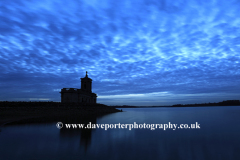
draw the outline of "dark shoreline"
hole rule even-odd
[[[6,124],[13,123],[37,123],[54,121],[58,121],[62,119],[83,119],[94,118],[108,114],[112,113],[121,112],[118,109],[101,104],[88,104],[70,103],[48,102],[0,102],[0,127]]]
[[[225,101],[219,102],[215,103],[217,102],[212,103],[208,103],[194,104],[177,104],[171,106],[173,107],[199,107],[204,106],[208,107],[215,106],[240,106],[240,101],[238,100],[227,100]]]

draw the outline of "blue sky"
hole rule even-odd
[[[240,99],[240,1],[235,0],[126,0],[11,0],[0,0],[0,100],[17,101],[60,101],[60,88],[80,88],[80,78],[85,77],[85,71],[89,72],[89,77],[93,79],[93,90],[98,96],[98,102],[110,105],[163,105],[214,102],[231,99]]]

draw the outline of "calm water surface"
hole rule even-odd
[[[135,122],[139,124],[162,124],[170,122],[177,124],[190,124],[199,122],[201,129],[179,129],[175,130],[169,129],[165,130],[161,129],[152,130],[148,129],[133,129],[130,131],[127,129],[109,129],[106,131],[103,129],[82,130],[78,129],[62,129],[60,130],[56,128],[56,122],[39,124],[19,125],[7,125],[2,128],[0,134],[0,160],[14,160],[18,159],[31,160],[64,159],[68,160],[77,159],[81,160],[98,159],[106,159],[117,160],[122,159],[131,160],[136,159],[145,160],[150,159],[173,160],[230,160],[235,160],[240,159],[240,107],[207,107],[163,108],[131,108],[123,109],[124,112],[111,114],[96,119],[92,119],[74,123],[88,123],[89,120],[93,123],[104,124],[130,124]],[[64,123],[69,122],[65,120],[58,120]]]

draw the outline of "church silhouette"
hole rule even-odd
[[[81,89],[73,88],[65,88],[61,89],[61,101],[62,103],[69,102],[86,103],[96,104],[97,99],[97,95],[94,93],[92,93],[92,79],[88,77],[87,73],[89,73],[86,70],[86,76],[83,78],[81,78]]]

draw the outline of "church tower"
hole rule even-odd
[[[83,78],[81,78],[81,90],[83,91],[92,93],[92,79],[88,77],[87,72],[86,70],[86,76]]]
[[[70,102],[86,104],[96,104],[97,100],[97,95],[94,93],[92,93],[92,79],[88,77],[87,72],[86,70],[86,76],[83,78],[81,78],[81,89],[73,88],[65,88],[61,89],[61,102],[64,103]]]

